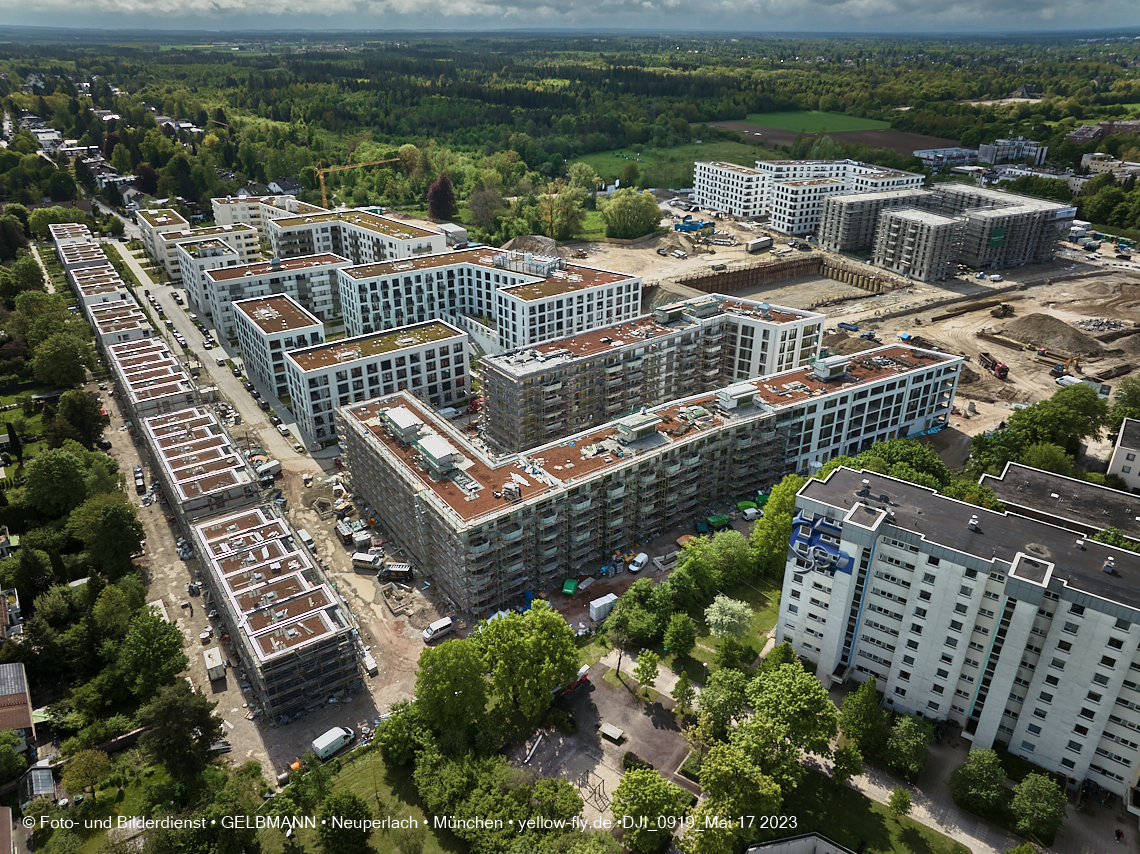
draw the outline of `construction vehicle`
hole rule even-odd
[[[883,343],[881,338],[878,337],[875,331],[868,331],[860,334],[859,338],[869,340],[875,343]]]
[[[331,167],[315,170],[315,173],[318,178],[322,196],[322,203],[325,208],[328,208],[328,198],[326,186],[325,176],[330,173],[360,168],[368,166],[395,163],[399,162],[399,158],[391,158],[341,166]]]
[[[991,315],[996,318],[1002,318],[1014,315],[1013,307],[1008,303],[1002,303],[990,311]]]
[[[996,377],[1000,379],[1004,379],[1008,377],[1009,369],[1007,365],[998,361],[987,352],[979,352],[979,360],[982,366]]]
[[[715,227],[715,222],[693,219],[691,215],[686,215],[681,223],[674,223],[674,230],[678,232],[697,232],[707,228],[711,229]]]
[[[1075,371],[1080,371],[1080,365],[1081,355],[1079,354],[1068,359],[1063,362],[1059,362],[1054,365],[1050,372],[1051,376],[1056,377],[1066,376],[1070,374],[1070,366]]]
[[[857,332],[859,331],[859,325],[855,323],[843,322],[837,323],[837,327],[848,331]]]

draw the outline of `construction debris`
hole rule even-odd
[[[1086,331],[1100,333],[1119,330],[1131,325],[1124,322],[1118,319],[1110,318],[1089,318],[1077,321],[1074,325],[1079,328]]]

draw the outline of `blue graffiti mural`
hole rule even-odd
[[[789,543],[789,552],[791,556],[807,563],[810,570],[835,571],[851,574],[854,562],[852,557],[834,544],[823,539],[824,535],[839,538],[840,530],[824,520],[815,521],[803,515],[802,510],[794,516],[792,533]]]

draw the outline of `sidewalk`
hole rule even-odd
[[[54,294],[55,290],[54,285],[38,252],[38,248],[34,242],[30,242],[29,246],[32,256],[40,267],[43,274],[44,283],[46,291],[50,294]]]

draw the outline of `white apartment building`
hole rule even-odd
[[[1048,147],[1042,145],[1038,142],[1021,137],[1017,137],[1009,139],[999,139],[992,142],[980,145],[978,151],[978,162],[993,164],[1016,161],[1038,166],[1044,163],[1048,152]]]
[[[65,243],[57,247],[56,251],[62,267],[66,273],[81,269],[92,267],[104,267],[108,262],[102,247],[97,243],[92,241],[84,243],[80,242]]]
[[[154,335],[154,331],[145,314],[133,298],[116,302],[99,302],[87,306],[88,317],[94,329],[97,343],[103,351],[108,345],[140,340]]]
[[[1130,490],[1134,492],[1140,490],[1140,420],[1125,417],[1121,425],[1107,472],[1118,476],[1124,480]]]
[[[208,304],[205,297],[204,284],[204,275],[205,271],[236,266],[245,262],[242,256],[229,245],[221,240],[212,238],[205,240],[197,240],[177,245],[175,252],[178,259],[177,266],[189,300],[193,307],[206,313],[204,306]]]
[[[106,349],[106,356],[126,408],[136,422],[150,415],[182,409],[196,404],[198,396],[195,384],[161,339],[153,337],[117,344],[110,344]]]
[[[632,319],[640,314],[641,278],[568,262],[563,259],[488,248],[474,248],[402,261],[352,267],[339,271],[341,303],[347,330],[354,335],[442,317],[467,329],[485,352],[497,353]]]
[[[215,224],[220,225],[247,225],[256,229],[261,241],[268,243],[270,239],[268,224],[273,219],[286,218],[301,215],[314,215],[328,213],[324,208],[301,201],[290,195],[249,196],[240,194],[236,196],[219,197],[211,199]]]
[[[1140,734],[1140,555],[1086,539],[1057,520],[1050,522],[986,510],[883,475],[840,468],[823,481],[811,480],[799,492],[780,606],[777,642],[792,642],[797,654],[815,663],[824,686],[875,677],[889,707],[957,722],[976,749],[998,742],[1037,765],[1077,780],[1088,778],[1125,798],[1131,812],[1140,815],[1128,794],[1137,781]]]
[[[93,237],[86,225],[75,223],[49,223],[49,233],[56,249],[64,245],[80,243],[94,243]]]
[[[486,356],[481,362],[487,438],[502,450],[517,451],[571,434],[648,406],[720,388],[735,381],[803,367],[818,357],[824,315],[715,294],[657,307],[654,314],[497,355]]]
[[[233,303],[246,299],[282,293],[292,298],[324,323],[336,323],[341,314],[340,287],[336,271],[351,266],[351,261],[338,255],[326,254],[281,259],[207,270],[202,273],[202,311],[210,317],[215,327],[231,339],[236,333]]]
[[[288,383],[285,364],[285,352],[322,344],[325,340],[325,325],[296,301],[286,294],[276,294],[271,296],[246,299],[233,303],[234,326],[247,376],[263,390],[278,398],[288,395]]]
[[[747,167],[719,161],[701,162],[694,162],[693,195],[694,203],[703,207],[722,212],[744,219],[759,217],[765,210],[768,177],[766,173]]]
[[[351,259],[354,264],[370,264],[418,257],[446,251],[446,238],[442,231],[417,226],[364,209],[343,210],[270,219],[267,226],[274,256],[282,259],[326,253],[332,253]]]
[[[155,235],[156,259],[161,262],[174,282],[186,281],[188,287],[195,283],[189,270],[184,276],[181,266],[182,259],[188,255],[179,253],[180,248],[185,248],[190,257],[196,257],[193,247],[201,242],[212,245],[221,241],[236,253],[236,263],[249,263],[260,257],[260,248],[256,230],[244,225],[220,226],[215,225],[196,228],[185,232],[173,233],[169,232]]]
[[[176,211],[169,209],[141,210],[135,211],[135,218],[140,231],[141,240],[146,250],[151,257],[162,262],[163,258],[158,247],[157,240],[158,235],[175,233],[180,234],[188,232],[192,229],[189,222]]]
[[[963,359],[891,344],[854,356],[818,360],[813,365],[673,401],[516,454],[493,457],[406,392],[337,410],[338,435],[355,491],[372,506],[417,566],[464,611],[482,615],[513,603],[528,589],[538,593],[559,589],[566,578],[595,573],[615,553],[697,515],[711,503],[769,488],[789,471],[812,472],[834,455],[855,453],[884,438],[912,435],[947,421]]]
[[[333,409],[404,390],[434,407],[445,407],[468,396],[470,345],[468,335],[461,329],[439,320],[432,321],[341,340],[285,353],[285,364],[291,408],[298,427],[307,444],[323,447],[337,440]]]
[[[847,185],[843,180],[832,178],[814,178],[786,181],[775,185],[772,191],[770,227],[776,231],[791,235],[801,235],[812,234],[818,231],[825,201],[829,197],[849,192]]]

